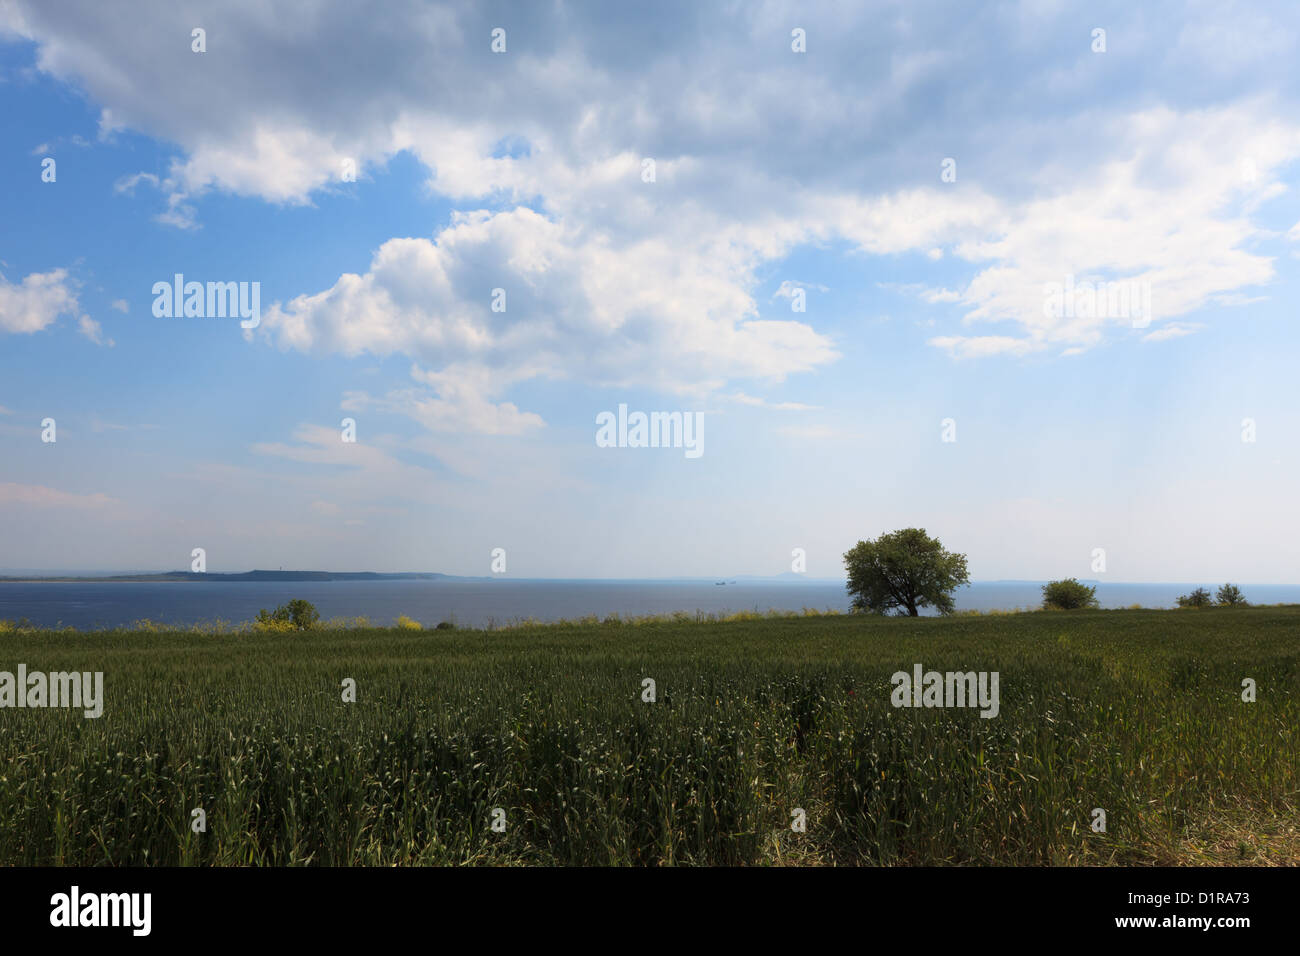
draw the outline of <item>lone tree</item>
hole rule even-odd
[[[909,528],[882,535],[873,541],[860,541],[843,556],[848,576],[847,591],[853,596],[852,607],[854,611],[884,615],[893,612],[900,616],[919,616],[919,608],[933,607],[943,614],[952,614],[955,608],[950,591],[969,583],[966,556],[947,552],[938,540],[928,536],[924,529]]]
[[[1098,607],[1099,603],[1095,595],[1096,588],[1085,585],[1073,578],[1050,582],[1042,587],[1043,597],[1042,607],[1046,610],[1069,610]]]

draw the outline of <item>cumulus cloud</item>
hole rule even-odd
[[[1287,103],[1257,98],[1258,57],[1227,56],[1215,37],[1248,36],[1268,50],[1292,50],[1295,29],[1233,13],[1163,4],[1111,7],[1106,19],[1124,40],[1099,58],[1069,11],[1055,4],[1015,3],[962,11],[936,2],[860,9],[834,4],[752,6],[745,15],[689,2],[613,10],[524,5],[503,14],[474,3],[393,2],[375,10],[308,0],[293,10],[303,29],[286,33],[265,16],[261,0],[233,0],[207,15],[208,53],[189,51],[190,14],[162,0],[138,3],[127,13],[92,2],[20,3],[9,6],[0,28],[36,42],[38,69],[80,85],[102,109],[101,130],[136,129],[180,148],[165,177],[145,172],[121,180],[124,193],[144,182],[164,195],[163,223],[195,227],[204,194],[216,189],[278,203],[305,203],[343,179],[407,151],[427,167],[429,189],[469,209],[432,237],[395,237],[382,244],[366,268],[270,308],[261,332],[285,348],[350,355],[408,355],[416,364],[411,388],[352,400],[399,407],[428,426],[520,434],[543,423],[506,400],[510,386],[540,377],[711,392],[743,378],[775,381],[834,362],[839,349],[813,322],[766,319],[752,296],[763,270],[801,247],[837,244],[863,256],[913,256],[920,266],[944,270],[942,282],[921,282],[920,304],[963,325],[928,340],[956,357],[1077,353],[1104,341],[1117,316],[1047,314],[1043,285],[1066,280],[1136,282],[1150,289],[1158,319],[1186,315],[1271,280],[1274,271],[1253,214],[1280,191],[1279,172],[1300,153],[1300,130]],[[1296,87],[1295,57],[1270,60],[1270,89]],[[796,19],[810,39],[806,56],[791,53],[788,32]],[[490,29],[505,24],[508,53],[489,51]],[[364,69],[338,69],[328,57],[341,48]],[[943,158],[956,157],[957,182],[939,181]],[[494,288],[506,290],[506,312],[490,310]]]
[[[392,239],[379,248],[364,275],[346,274],[330,289],[273,305],[263,316],[261,333],[285,347],[355,355],[402,353],[436,369],[415,369],[411,377],[435,390],[433,397],[389,396],[388,403],[405,402],[413,416],[435,429],[463,421],[477,430],[511,434],[542,423],[539,418],[485,400],[518,382],[535,378],[558,380],[578,374],[585,380],[613,385],[648,384],[674,390],[697,389],[701,383],[748,377],[773,381],[831,362],[837,354],[830,340],[801,322],[761,319],[746,286],[743,252],[717,256],[689,255],[655,237],[625,244],[553,220],[522,206],[507,212],[462,214],[433,239]]]
[[[78,310],[78,298],[75,284],[65,269],[57,269],[44,273],[31,273],[19,283],[11,283],[0,274],[0,331],[12,333],[32,333],[44,330],[64,314],[75,314]]]
[[[500,390],[500,384],[492,384],[490,371],[480,366],[460,366],[441,372],[431,372],[413,365],[411,378],[432,388],[416,387],[392,390],[380,397],[361,392],[348,392],[343,403],[344,410],[359,411],[372,408],[408,416],[431,431],[462,431],[488,435],[518,435],[543,426],[545,422],[536,414],[522,411],[512,402],[494,402],[489,399]]]
[[[1208,305],[1246,297],[1223,292],[1261,285],[1274,277],[1273,259],[1251,247],[1265,233],[1245,213],[1261,194],[1274,192],[1281,168],[1300,154],[1300,125],[1270,118],[1257,103],[1234,108],[1209,110],[1185,116],[1162,108],[1128,117],[1127,130],[1115,123],[1109,134],[1125,143],[1125,157],[1111,161],[1050,195],[1008,206],[986,240],[958,244],[954,253],[970,262],[987,263],[958,294],[936,289],[930,301],[956,300],[968,308],[963,323],[1012,322],[1021,327],[1023,347],[1013,346],[1007,337],[940,337],[931,343],[967,355],[1029,352],[1053,343],[1079,349],[1099,344],[1109,325],[1132,325],[1133,316],[1092,308],[1070,315],[1045,308],[1048,287],[1116,282],[1149,291],[1152,310],[1158,319],[1183,315]],[[1245,181],[1236,174],[1241,152],[1253,155],[1258,177]]]

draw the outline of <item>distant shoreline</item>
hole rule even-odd
[[[254,570],[246,572],[153,572],[120,574],[106,573],[100,574],[0,575],[0,584],[85,583],[257,583],[421,581],[456,583],[477,583],[481,582],[619,584],[646,583],[723,584],[718,578],[711,576],[683,577],[630,577],[608,578],[564,577],[529,577],[500,575],[466,576],[434,572],[355,572]],[[787,572],[773,576],[750,575],[726,576],[726,586],[843,585],[847,583],[844,578],[811,577]],[[1106,581],[1090,578],[1078,580],[1086,585],[1166,587],[1177,588],[1195,586],[1197,581]],[[1016,579],[975,579],[964,587],[997,585],[1006,586],[1040,587],[1048,580]],[[1244,581],[1241,587],[1300,587],[1297,583],[1257,582]]]
[[[433,572],[351,572],[254,570],[249,572],[228,573],[208,572],[158,572],[119,574],[61,575],[0,575],[0,584],[34,583],[153,583],[215,582],[226,583],[259,582],[291,583],[298,582],[373,581],[514,582],[590,583],[595,582],[625,583],[642,582],[722,583],[711,577],[687,578],[530,578],[500,575],[484,576],[464,576]],[[726,581],[728,586],[751,585],[772,585],[844,584],[846,580],[837,578],[808,578],[801,575],[785,574],[770,577],[752,576],[735,576]]]
[[[484,581],[493,579],[486,577],[461,577],[439,573],[408,572],[392,573],[368,572],[270,571],[255,570],[250,572],[232,573],[165,572],[152,574],[107,575],[99,576],[0,576],[0,583],[145,583],[217,582],[222,583],[259,582],[291,583],[300,582],[415,580],[434,581]]]

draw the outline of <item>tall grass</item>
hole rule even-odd
[[[0,864],[335,865],[450,864],[1060,864],[1183,862],[1300,862],[1300,608],[1244,610],[1083,612],[902,620],[833,615],[696,622],[693,617],[522,626],[500,630],[339,629],[300,634],[211,631],[6,632],[0,639],[0,670],[103,670],[106,708],[98,721],[64,710],[0,710]],[[976,710],[896,710],[890,706],[890,674],[919,662],[927,669],[1001,672],[1000,716],[981,720]],[[1258,702],[1242,703],[1241,681],[1257,681]],[[1106,810],[1107,832],[1091,832],[1091,810]],[[807,833],[789,828],[795,807],[807,811]],[[341,681],[357,680],[357,702],[342,702]],[[206,811],[206,833],[189,829],[195,807]],[[496,806],[507,812],[504,834],[489,827]],[[645,677],[656,681],[657,702],[640,699]]]

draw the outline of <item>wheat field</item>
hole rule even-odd
[[[1225,610],[1047,612],[891,620],[851,615],[745,615],[733,620],[654,619],[529,625],[486,631],[351,627],[288,634],[244,630],[55,632],[11,628],[0,636],[0,670],[103,671],[105,712],[97,720],[68,709],[0,709],[0,863],[7,865],[1069,865],[1183,863],[1300,864],[1300,606]],[[890,676],[918,664],[928,669],[1000,673],[1000,710],[991,720],[970,709],[892,707]],[[1256,700],[1242,700],[1245,679],[1256,683]],[[1093,829],[1096,808],[1105,812],[1105,833]]]

